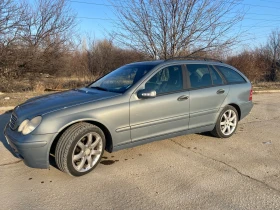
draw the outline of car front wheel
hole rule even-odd
[[[221,138],[227,138],[233,135],[237,128],[238,122],[238,113],[236,109],[232,106],[229,105],[225,107],[220,114],[217,120],[215,127],[211,133],[215,136]]]
[[[58,168],[63,171],[73,176],[80,176],[88,173],[96,167],[100,161],[104,152],[105,144],[105,138],[104,134],[100,128],[91,124],[82,122],[73,125],[66,130],[61,136],[57,144],[55,152],[55,158]]]

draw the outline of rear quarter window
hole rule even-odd
[[[245,83],[246,81],[240,74],[232,69],[228,68],[229,67],[219,66],[215,66],[224,76],[228,83]]]
[[[217,71],[211,66],[209,66],[209,68],[212,79],[214,85],[222,85],[224,84],[223,80]]]

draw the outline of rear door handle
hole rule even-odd
[[[220,94],[222,94],[226,91],[224,89],[220,89],[215,93]]]
[[[181,101],[186,100],[190,97],[189,96],[183,95],[181,96],[176,100]]]

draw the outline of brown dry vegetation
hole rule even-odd
[[[253,83],[253,88],[255,91],[262,90],[280,90],[280,82],[259,82],[254,84]]]
[[[0,96],[0,107],[15,106],[20,104],[24,102],[30,98],[31,98],[42,95],[46,94],[50,94],[50,92],[22,92],[18,93],[5,93],[1,95]]]
[[[42,91],[44,88],[34,91],[30,91],[11,93],[5,93],[1,95],[0,96],[0,107],[15,106],[20,104],[26,101],[27,99],[42,95],[54,93],[54,91],[48,92],[50,91]],[[253,89],[254,91],[265,90],[275,90],[280,89],[280,82],[258,82],[260,83],[253,84]],[[5,99],[7,97],[10,99]]]
[[[180,46],[172,46],[173,51],[167,47],[169,43],[169,39],[165,39],[163,50],[158,46],[156,52],[153,56],[148,51],[153,48],[144,40],[143,44],[148,50],[141,50],[141,45],[137,50],[136,45],[128,47],[121,44],[114,39],[94,40],[90,38],[79,42],[80,38],[75,37],[75,29],[76,23],[75,14],[70,10],[67,0],[35,0],[37,4],[30,4],[26,1],[20,4],[14,0],[0,0],[0,92],[32,92],[43,91],[47,89],[69,89],[83,86],[119,67],[125,64],[137,61],[148,60],[152,57],[166,58],[178,55],[187,55],[211,57],[223,60],[241,70],[254,83],[278,80],[280,47],[280,33],[277,31],[273,31],[265,46],[255,49],[244,51],[236,55],[229,56],[225,52],[227,51],[224,44],[218,45],[214,47],[211,45],[201,48],[191,49],[188,42],[180,40]],[[195,34],[190,34],[187,27],[184,32],[184,37],[195,36]],[[185,4],[178,4],[180,1],[170,1],[169,4],[177,4],[182,6],[182,12]],[[167,27],[172,28],[173,21],[169,21],[164,29]],[[149,29],[149,34],[151,35],[158,32]],[[181,49],[175,54],[174,48]],[[197,44],[202,44],[201,40],[196,40]],[[158,11],[155,3],[155,7],[149,8]],[[137,34],[129,36],[132,40]],[[153,17],[153,21],[159,20],[157,17]],[[165,17],[164,14],[158,13],[159,16]],[[166,30],[161,33],[160,34],[168,33]],[[177,39],[172,42],[178,43]],[[175,18],[177,13],[173,13]],[[188,25],[186,21],[183,25]],[[203,25],[198,24],[198,26],[203,27]],[[162,6],[159,0],[158,4]],[[142,37],[140,33],[138,38]],[[75,38],[75,42],[71,41]]]

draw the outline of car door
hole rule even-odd
[[[189,91],[185,88],[185,82],[183,79],[183,70],[181,65],[172,65],[164,68],[158,71],[152,76],[132,94],[130,101],[130,115],[131,137],[132,141],[137,141],[172,133],[188,129],[189,115]],[[137,96],[137,91],[144,89],[156,91],[157,95],[155,98],[143,99],[139,99]]]
[[[189,129],[211,125],[215,123],[218,112],[229,91],[229,87],[222,78],[220,74],[211,66],[199,64],[188,64],[187,67],[191,89],[190,87],[190,114]]]

